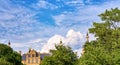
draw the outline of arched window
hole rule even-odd
[[[32,54],[32,57],[34,57],[34,54]]]
[[[38,63],[38,59],[36,59],[36,63]]]

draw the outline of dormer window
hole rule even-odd
[[[34,57],[34,54],[32,54],[32,57]]]
[[[30,57],[30,54],[28,54],[28,57]]]

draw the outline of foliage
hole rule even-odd
[[[21,55],[18,53],[12,50],[13,49],[8,46],[4,44],[0,44],[0,65],[22,65],[21,60]]]
[[[6,60],[4,57],[1,57],[0,60],[0,65],[11,65],[13,64],[7,61]]]
[[[85,51],[83,55],[80,57],[79,61],[79,65],[120,65],[120,55],[119,57],[120,53],[120,10],[118,8],[114,8],[116,9],[107,10],[103,13],[98,16],[100,16],[102,21],[103,21],[102,23],[98,23],[94,22],[93,25],[94,27],[89,29],[89,32],[95,34],[95,36],[97,39],[93,41],[90,42],[86,42],[85,46],[84,44],[84,51]]]
[[[72,51],[70,47],[66,46],[63,45],[61,41],[59,45],[55,45],[56,50],[50,50],[50,51],[52,55],[50,56],[45,57],[42,62],[41,65],[74,65],[75,63],[76,61],[77,63],[77,55]]]

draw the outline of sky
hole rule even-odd
[[[82,51],[82,48],[86,40],[85,38],[86,34],[88,31],[88,29],[92,27],[92,23],[95,22],[102,22],[99,16],[98,18],[98,15],[102,13],[107,9],[109,10],[112,8],[116,8],[116,7],[120,8],[120,0],[0,0],[0,42],[6,44],[10,41],[11,43],[11,47],[16,51],[21,51],[24,53],[26,53],[30,47],[38,51],[43,52],[47,52],[51,49],[55,49],[54,45],[57,44],[59,44],[59,41],[62,40],[64,45],[70,46],[71,47],[73,51],[78,52],[78,55],[80,55]],[[93,35],[94,34],[90,34],[90,40],[94,40],[95,39]]]

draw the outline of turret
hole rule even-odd
[[[29,48],[29,54],[31,52],[32,48]]]
[[[86,37],[86,41],[89,42],[89,35],[87,31]]]
[[[9,39],[8,46],[10,47],[11,44]]]
[[[22,52],[20,51],[19,50],[19,54],[22,55]]]
[[[63,41],[62,43],[62,39],[60,39],[60,45],[62,45]]]

